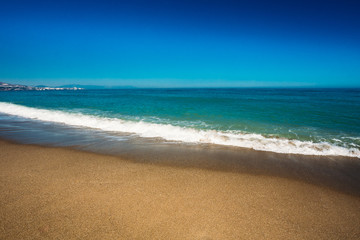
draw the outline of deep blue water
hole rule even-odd
[[[122,132],[134,134],[140,137],[153,138],[161,138],[168,141],[219,144],[252,148],[259,150],[292,153],[359,156],[360,142],[360,89],[265,89],[251,88],[249,89],[139,89],[105,90],[51,91],[0,92],[0,113],[47,122],[53,122],[83,128],[94,128],[109,132]],[[40,109],[61,112],[38,111]],[[18,108],[23,105],[28,108]],[[53,117],[55,113],[60,115]]]

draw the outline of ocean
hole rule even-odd
[[[25,143],[68,146],[82,146],[93,150],[111,143],[112,148],[121,149],[125,146],[145,144],[194,145],[205,148],[209,146],[228,146],[233,148],[289,154],[356,157],[360,159],[360,89],[284,89],[262,88],[240,88],[238,89],[126,89],[104,90],[52,91],[30,91],[0,92],[0,137]]]

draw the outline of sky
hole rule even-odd
[[[0,81],[5,82],[32,85],[46,85],[53,86],[67,84],[149,87],[360,87],[360,1],[333,0],[269,1],[261,0],[233,1],[189,0],[145,1],[136,0],[122,1],[66,1],[22,1],[0,1]]]

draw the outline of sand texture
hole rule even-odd
[[[107,156],[61,148],[49,148],[26,145],[21,145],[0,141],[0,239],[360,239],[360,197],[303,182],[284,178],[196,168],[184,168],[132,162],[115,157]]]

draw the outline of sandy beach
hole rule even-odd
[[[28,145],[22,145],[0,141],[0,239],[360,239],[360,198],[355,195],[347,194],[327,188],[286,178],[188,167],[176,167],[147,163],[138,163],[116,157],[108,156],[62,148],[51,148]]]

